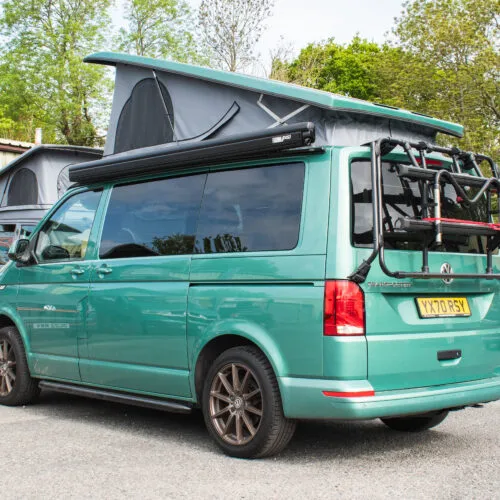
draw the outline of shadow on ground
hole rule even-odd
[[[454,450],[456,454],[456,437],[443,430],[433,430],[422,433],[398,433],[387,428],[378,420],[357,422],[300,421],[294,438],[279,458],[287,462],[303,462],[305,455],[310,462],[338,459],[348,460],[376,454],[382,461],[384,453],[416,448],[419,455],[434,454],[437,448],[441,450],[454,439]],[[73,420],[112,429],[130,436],[163,439],[209,451],[216,454],[221,453],[212,442],[206,430],[201,412],[197,410],[190,415],[173,414],[160,411],[61,394],[47,391],[43,391],[38,404],[29,408],[33,413],[53,418],[56,426],[56,419]]]

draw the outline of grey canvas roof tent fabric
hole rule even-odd
[[[40,219],[43,215],[61,196],[69,187],[68,167],[73,164],[89,161],[96,160],[102,157],[102,150],[75,146],[61,146],[43,145],[34,147],[15,159],[0,170],[0,223],[14,223]]]
[[[402,110],[284,83],[172,62],[112,53],[99,53],[86,58],[87,62],[116,66],[116,73],[114,97],[104,156],[161,144],[195,142],[253,132],[286,124],[313,122],[316,130],[316,145],[358,146],[381,137],[392,137],[433,142],[438,131],[460,137],[464,129],[458,125]]]

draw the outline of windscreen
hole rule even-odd
[[[401,228],[401,219],[407,217],[420,220],[423,216],[421,205],[424,183],[397,176],[397,162],[382,162],[383,218],[385,249],[421,250],[423,245],[421,232],[407,232]],[[364,160],[351,162],[352,235],[352,244],[357,247],[373,247],[372,187],[370,162]],[[441,217],[445,218],[488,222],[488,215],[486,198],[472,207],[466,207],[451,184],[443,184],[441,195]],[[443,235],[443,244],[438,247],[430,247],[431,251],[471,253],[486,253],[486,242],[484,237],[463,235]],[[428,189],[429,208],[431,212],[427,215],[433,217],[432,189]],[[467,187],[469,198],[474,196],[477,190]]]

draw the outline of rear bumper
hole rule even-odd
[[[404,390],[376,392],[375,396],[359,397],[326,397],[322,391],[343,392],[361,392],[373,390],[368,381],[339,381],[282,377],[279,378],[285,416],[289,418],[304,419],[344,419],[357,420],[422,413],[430,411],[489,402],[500,399],[500,376],[469,382]]]

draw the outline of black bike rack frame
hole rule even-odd
[[[500,183],[497,166],[490,157],[462,151],[457,148],[447,148],[422,142],[416,143],[389,138],[382,138],[371,143],[372,208],[373,214],[373,252],[348,278],[360,284],[365,281],[374,260],[378,257],[380,267],[387,276],[399,279],[409,278],[422,279],[440,278],[445,279],[461,278],[466,279],[482,278],[491,279],[500,279],[500,273],[493,273],[492,254],[500,245],[500,225],[493,225],[492,194],[500,193]],[[384,207],[382,177],[382,157],[393,151],[397,147],[402,148],[408,159],[409,165],[401,164],[396,165],[398,176],[419,182],[422,194],[420,218],[405,218],[401,220],[400,229],[412,233],[420,233],[422,244],[422,267],[420,271],[412,271],[390,270],[385,259],[384,221]],[[487,241],[486,252],[486,264],[484,273],[438,273],[429,271],[428,257],[430,244],[438,246],[442,243],[443,234],[486,236]],[[441,186],[446,182],[452,185],[465,206],[474,206],[486,197],[488,209],[489,223],[481,224],[471,221],[456,221],[441,218]],[[451,158],[451,168],[429,168],[427,154],[436,152]],[[484,160],[488,163],[492,177],[484,177],[479,166]],[[466,186],[479,189],[473,197],[469,197]],[[431,188],[433,193],[432,203],[428,202]],[[497,215],[500,222],[500,201],[499,201]],[[467,174],[463,170],[473,171],[475,175]],[[434,217],[430,218],[432,208]]]

